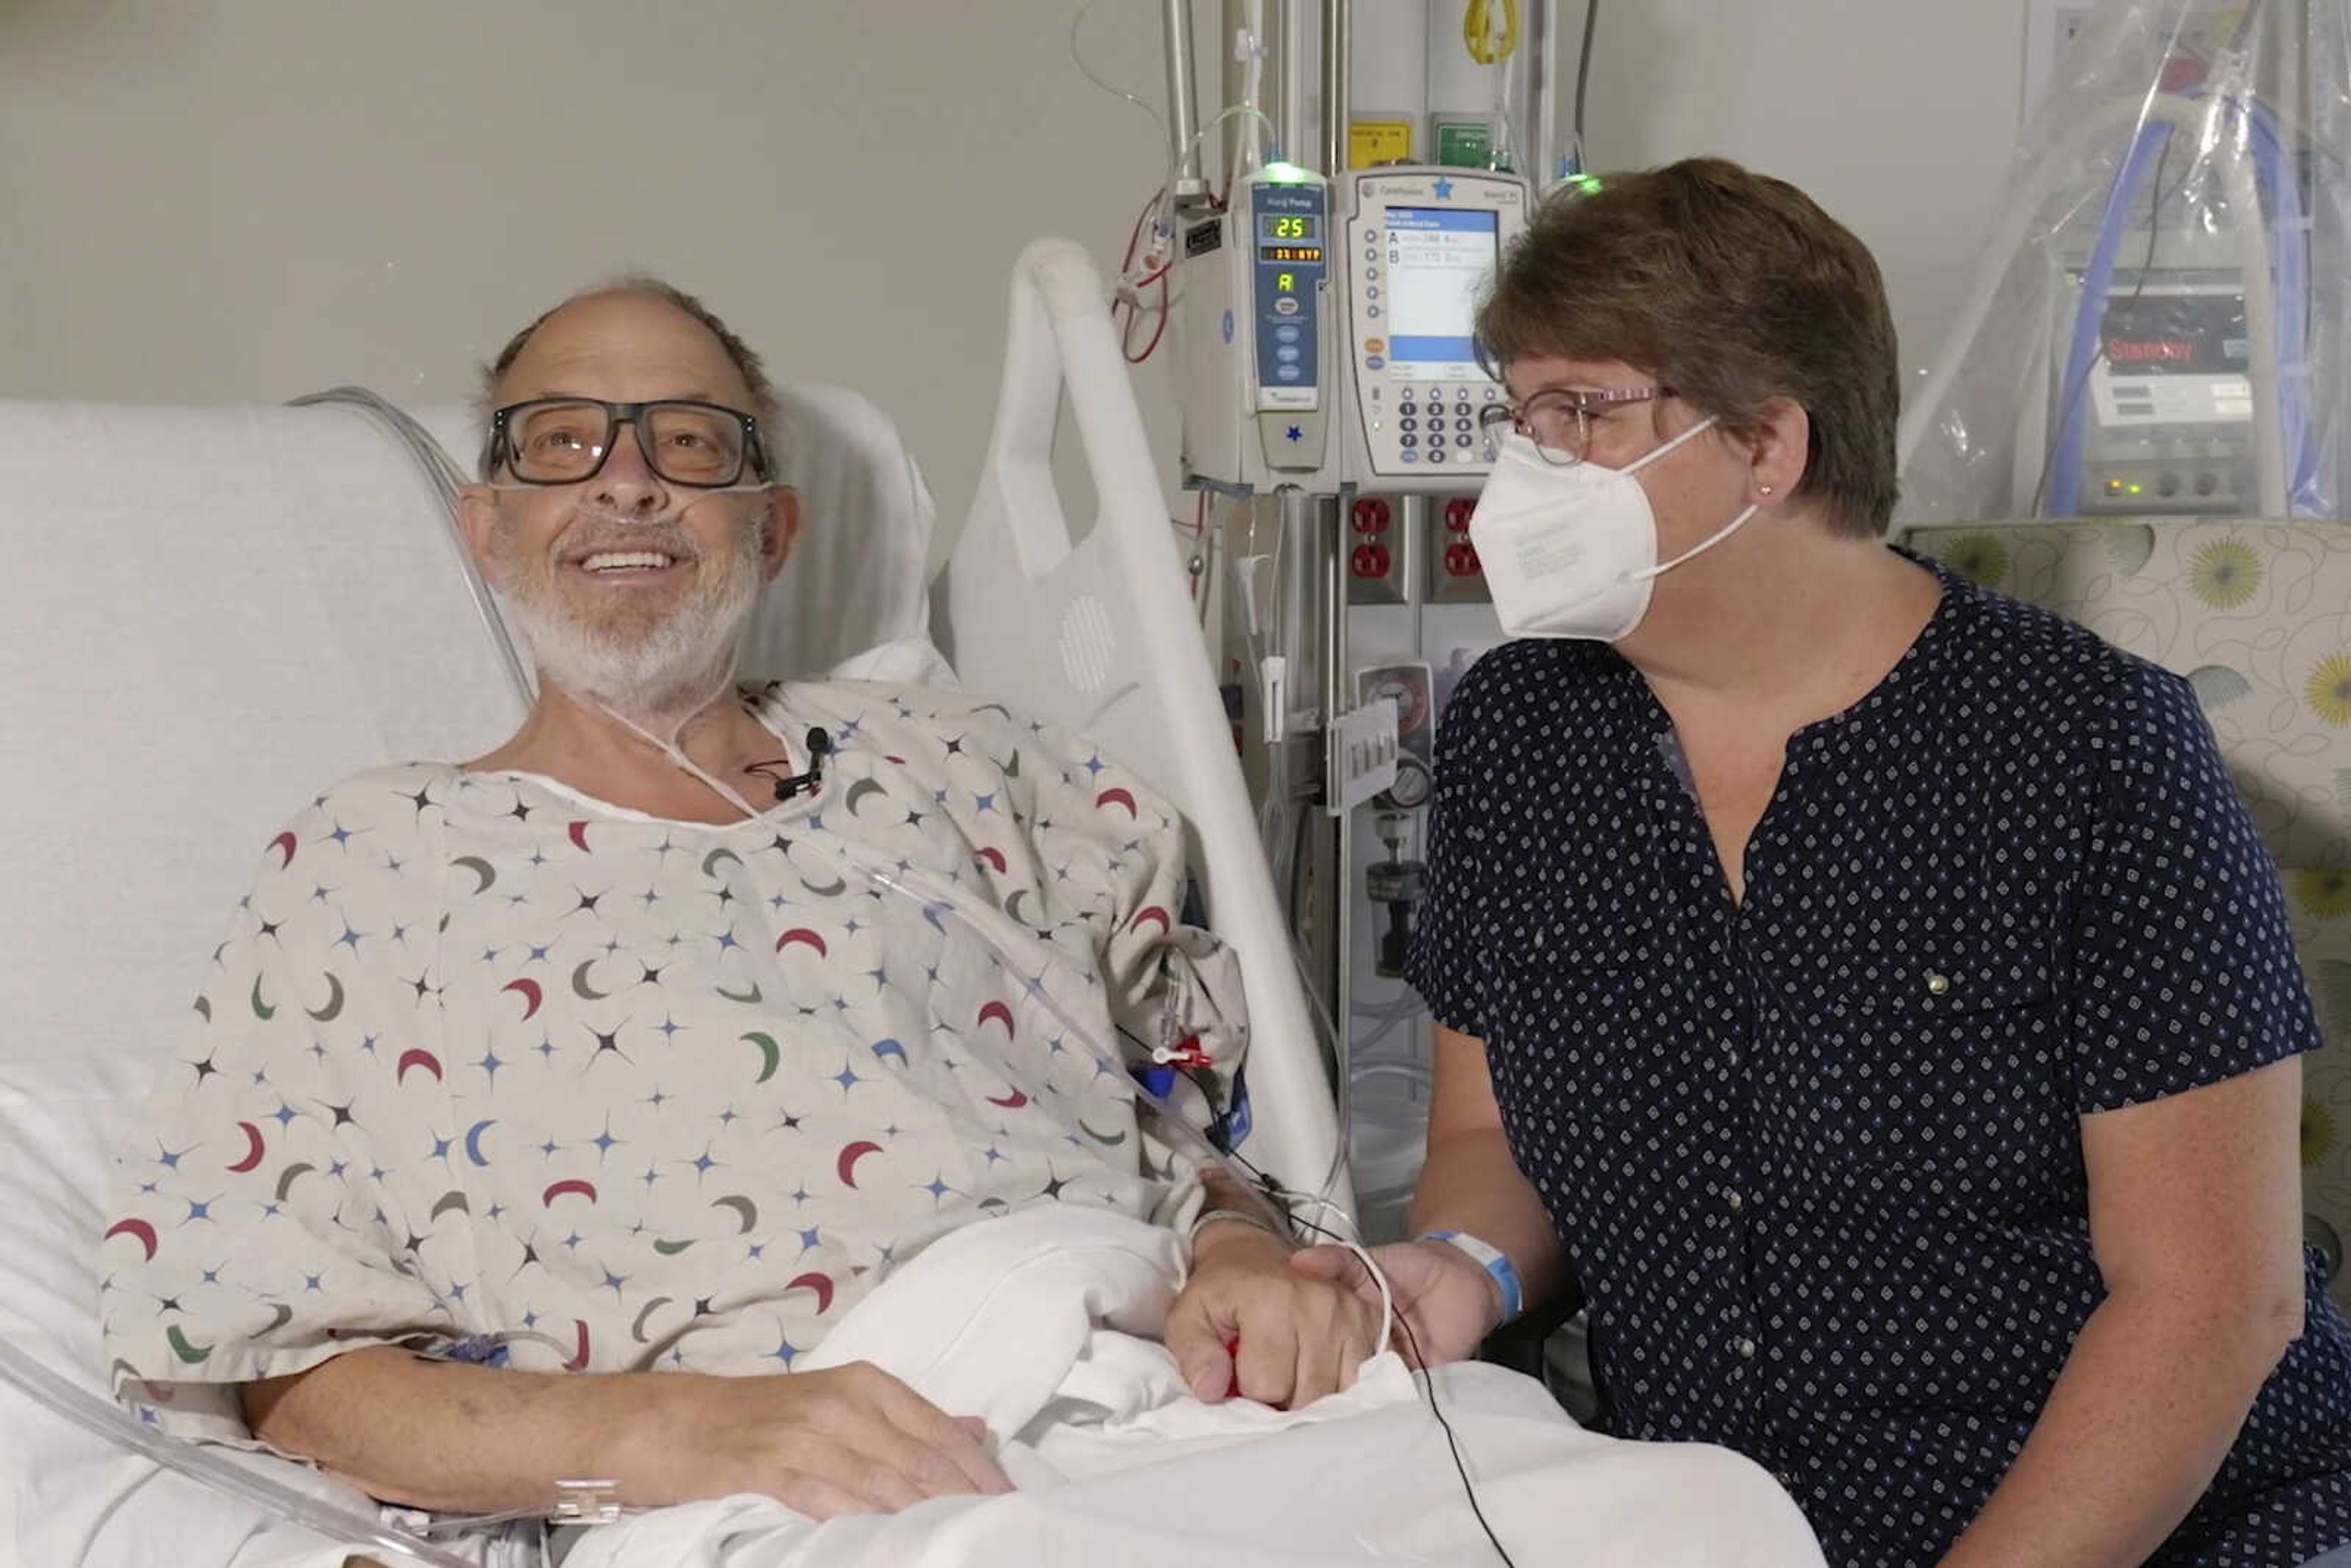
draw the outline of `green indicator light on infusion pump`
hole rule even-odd
[[[1265,163],[1260,172],[1262,178],[1270,183],[1290,184],[1313,183],[1318,177],[1311,172],[1287,162],[1277,160]]]

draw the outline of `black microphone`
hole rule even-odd
[[[789,801],[803,791],[820,785],[823,760],[833,750],[831,738],[822,727],[812,727],[807,732],[804,744],[810,754],[810,766],[804,772],[779,777],[774,776],[770,770],[778,767],[789,765],[788,758],[780,762],[748,765],[745,770],[768,778],[773,786],[775,801],[779,804]]]

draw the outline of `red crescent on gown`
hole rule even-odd
[[[243,1174],[252,1171],[260,1164],[264,1154],[264,1142],[258,1128],[251,1122],[240,1122],[236,1124],[246,1135],[249,1141],[249,1149],[246,1157],[226,1168],[233,1173]]]
[[[881,1145],[870,1141],[857,1141],[845,1145],[841,1151],[837,1160],[837,1174],[844,1186],[855,1190],[854,1168],[856,1161],[866,1155],[880,1152]]]
[[[526,1012],[521,1016],[526,1022],[538,1010],[543,999],[542,989],[537,981],[525,977],[510,982],[500,989],[522,995],[526,1001]]]
[[[799,1275],[788,1282],[787,1291],[804,1288],[813,1291],[817,1298],[817,1307],[820,1314],[829,1311],[834,1293],[833,1281],[823,1273],[811,1272]]]
[[[152,1260],[157,1249],[157,1235],[152,1225],[138,1218],[126,1218],[110,1227],[104,1234],[104,1239],[110,1239],[120,1234],[130,1234],[141,1243],[147,1259]]]

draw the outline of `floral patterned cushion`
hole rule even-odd
[[[2187,677],[2209,718],[2233,778],[2284,877],[2298,951],[2328,1043],[2306,1059],[2303,1144],[2309,1236],[2335,1260],[2351,1240],[2351,525],[2164,517],[1919,527],[1902,541],[1982,583],[2084,622],[2113,643]],[[2351,1309],[2351,1270],[2337,1269],[2333,1291]]]

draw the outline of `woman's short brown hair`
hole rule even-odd
[[[1795,495],[1818,498],[1837,533],[1873,538],[1884,532],[1896,504],[1895,437],[1900,394],[1895,333],[1880,272],[1863,244],[1794,186],[1708,157],[1567,187],[1545,201],[1505,256],[1476,323],[1482,353],[1498,368],[1531,356],[1624,362],[1646,371],[1735,432],[1755,427],[1766,400],[1782,396],[1804,407],[1811,423],[1807,464]]]

